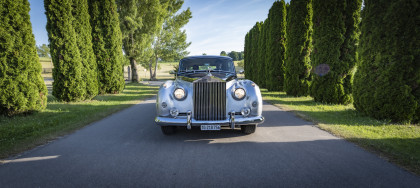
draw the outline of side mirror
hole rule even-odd
[[[169,74],[175,74],[175,71],[171,70],[170,72],[169,70]]]
[[[239,73],[240,74],[244,74],[244,70],[240,70]]]

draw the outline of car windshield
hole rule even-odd
[[[198,71],[206,71],[210,69],[211,70],[217,72],[229,72],[233,73],[235,72],[235,68],[233,63],[231,59],[219,58],[185,58],[187,59],[182,59],[180,62],[179,68],[179,72]]]

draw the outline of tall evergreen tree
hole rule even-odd
[[[251,30],[250,42],[251,46],[250,51],[250,72],[249,70],[251,77],[249,78],[255,82],[257,82],[258,68],[258,57],[259,59],[258,52],[258,48],[259,48],[258,44],[260,28],[260,22],[256,22],[256,23]]]
[[[251,28],[251,29],[248,33],[248,45],[245,57],[246,59],[245,71],[245,75],[247,79],[253,80],[253,57],[255,55],[251,52],[253,52],[253,40],[252,42],[253,36],[253,29],[255,28]]]
[[[89,11],[91,18],[92,31],[93,49],[97,60],[99,84],[99,93],[117,93],[123,90],[125,85],[123,71],[122,35],[121,33],[117,9],[117,7],[114,0],[89,0]]]
[[[98,88],[97,67],[95,55],[93,51],[92,44],[92,34],[91,36],[92,29],[89,21],[90,17],[88,10],[87,0],[73,0],[72,11],[74,19],[72,23],[76,33],[76,40],[78,48],[80,53],[82,64],[82,78],[86,83],[86,99],[91,99],[98,94]]]
[[[267,49],[268,55],[268,59],[266,67],[266,76],[267,89],[273,91],[283,91],[284,75],[284,66],[286,46],[286,15],[287,17],[286,9],[286,5],[284,0],[274,2],[272,6],[269,11],[268,17],[269,17],[269,31],[267,43],[268,43]]]
[[[418,122],[420,118],[420,41],[420,30],[418,29],[420,5],[417,1],[401,0],[365,0],[362,15],[360,46],[360,62],[354,80],[354,105],[356,109],[370,116],[380,119],[388,119],[397,122]]]
[[[249,61],[248,56],[249,56],[248,52],[250,47],[249,39],[250,35],[250,31],[249,33],[248,31],[245,37],[244,48],[244,53],[248,55],[244,57],[244,69],[245,75],[244,75],[246,79],[250,79],[249,76],[248,72],[249,70]]]
[[[259,37],[258,42],[259,47],[258,50],[258,66],[256,70],[257,70],[258,74],[257,82],[260,86],[261,87],[265,88],[266,87],[265,74],[265,70],[266,44],[266,36],[267,32],[266,31],[266,27],[268,24],[267,18],[264,22],[261,22],[261,28]]]
[[[86,91],[86,84],[82,77],[82,71],[83,67],[77,43],[76,34],[72,24],[74,19],[72,15],[72,7],[71,0],[44,0],[44,4],[47,17],[47,29],[49,38],[52,61],[54,65],[53,74],[53,95],[60,100],[67,101],[79,101],[85,99]]]
[[[312,0],[291,0],[288,13],[287,30],[286,58],[285,65],[285,76],[284,89],[288,95],[297,96],[306,96],[308,93],[310,82],[310,72],[311,68],[310,61],[310,55],[312,47]]]
[[[314,69],[313,80],[310,89],[310,94],[316,101],[328,103],[343,104],[347,104],[351,102],[351,86],[350,82],[353,68],[356,61],[354,50],[356,48],[358,31],[357,26],[359,21],[358,17],[361,5],[360,0],[313,0],[313,17],[314,27],[313,44],[314,50],[311,56],[311,61]],[[355,3],[359,5],[352,5]]]
[[[0,13],[2,17],[0,20],[0,114],[6,115],[10,116],[16,114],[30,111],[41,110],[45,108],[47,104],[47,90],[41,75],[41,67],[37,53],[34,36],[33,37],[29,13],[30,7],[27,0],[2,0],[0,8]]]

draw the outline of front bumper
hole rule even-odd
[[[190,116],[181,116],[176,118],[170,117],[161,117],[159,116],[155,118],[155,121],[157,125],[164,126],[186,126],[190,130],[191,126],[210,125],[215,124],[213,125],[227,126],[231,127],[234,130],[235,126],[246,125],[250,125],[259,124],[264,122],[264,117],[262,116],[250,117],[245,117],[237,115],[234,115],[229,117],[229,118],[225,120],[211,121],[206,121],[196,120],[194,119]]]

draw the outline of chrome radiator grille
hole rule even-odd
[[[226,120],[226,82],[197,82],[193,84],[194,95],[193,93],[194,103],[194,119],[199,120]]]

